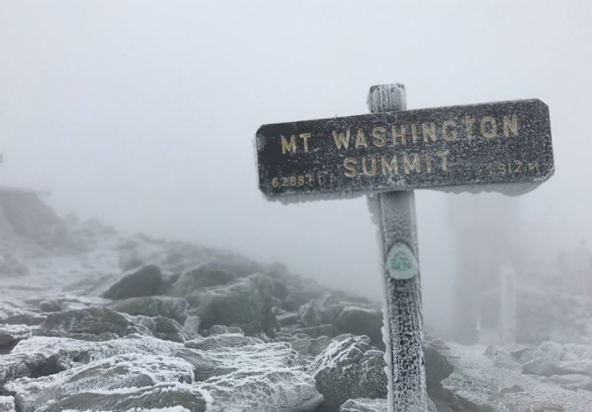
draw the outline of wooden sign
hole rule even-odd
[[[532,99],[450,107],[378,113],[346,117],[263,125],[256,133],[258,159],[259,185],[264,194],[270,198],[286,196],[325,193],[364,193],[458,186],[491,185],[513,183],[536,183],[546,181],[554,172],[549,113],[547,105],[540,100]]]

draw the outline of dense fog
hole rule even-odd
[[[532,193],[512,198],[496,194],[456,195],[424,190],[416,193],[424,301],[427,325],[448,334],[457,301],[473,297],[462,295],[463,285],[472,275],[476,284],[467,290],[486,290],[480,279],[495,278],[507,262],[522,277],[541,275],[563,277],[561,262],[590,258],[592,224],[589,215],[592,200],[590,118],[592,104],[591,3],[583,1],[489,2],[359,2],[355,1],[255,2],[172,2],[140,1],[94,2],[65,1],[57,2],[5,1],[0,3],[0,152],[5,160],[0,166],[0,184],[33,187],[52,192],[43,198],[62,216],[72,210],[82,218],[96,218],[121,230],[189,241],[212,247],[234,250],[262,262],[284,262],[292,272],[315,278],[323,284],[379,299],[382,285],[376,233],[364,198],[288,205],[267,202],[258,190],[253,142],[255,132],[261,124],[367,113],[366,98],[370,85],[398,82],[406,84],[408,109],[539,97],[550,107],[557,174]],[[578,269],[592,277],[590,262]]]

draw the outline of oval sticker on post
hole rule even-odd
[[[409,247],[402,243],[396,243],[391,248],[386,257],[386,262],[387,270],[391,277],[395,279],[402,280],[410,279],[419,274],[419,267],[417,259]]]

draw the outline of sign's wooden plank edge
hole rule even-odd
[[[554,171],[540,181],[532,182],[510,183],[503,184],[501,183],[482,185],[464,185],[440,187],[423,187],[418,189],[451,194],[455,194],[468,193],[472,194],[491,193],[497,193],[512,197],[519,196],[535,190],[553,175]],[[364,191],[366,192],[354,191],[344,192],[283,194],[279,195],[269,196],[261,192],[263,198],[268,201],[284,204],[291,204],[304,203],[316,201],[324,201],[350,199],[360,198],[366,196],[371,197],[383,193],[409,191],[406,189],[401,189],[397,190],[387,189],[388,190]]]

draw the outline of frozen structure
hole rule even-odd
[[[501,297],[505,295],[499,292],[502,288],[502,268],[506,265],[515,265],[517,208],[515,204],[518,198],[506,197],[495,194],[485,194],[474,196],[461,194],[450,198],[450,216],[456,236],[456,273],[454,295],[455,308],[453,322],[453,337],[458,343],[471,344],[480,342],[480,329],[492,338],[493,331],[502,328],[499,308]],[[504,276],[508,280],[508,271]]]

